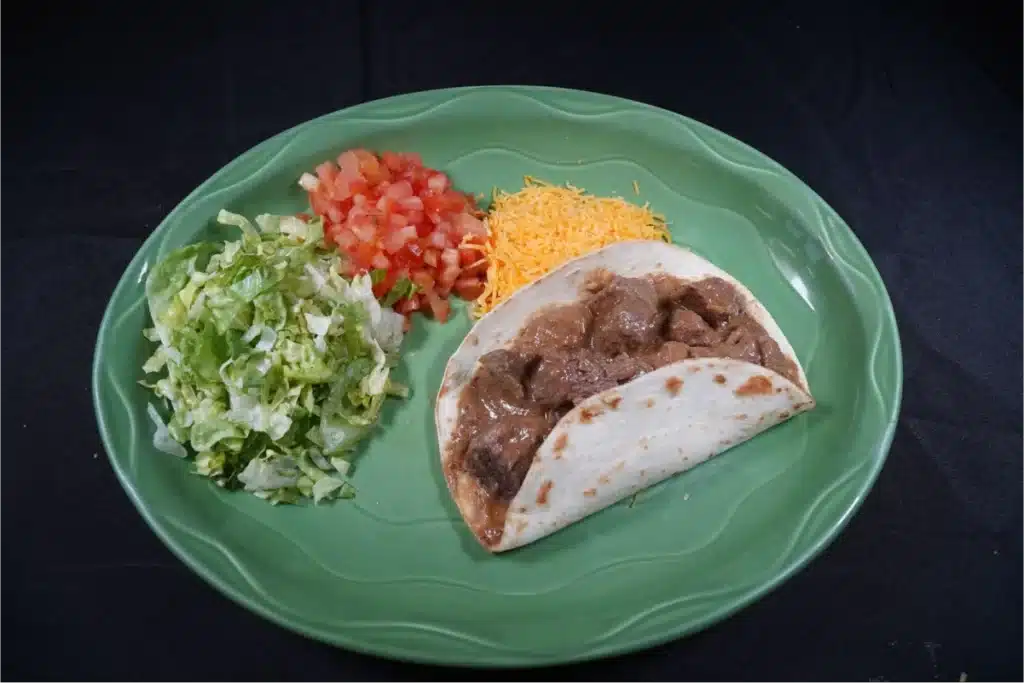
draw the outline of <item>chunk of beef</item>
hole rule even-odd
[[[691,355],[695,357],[706,357],[729,358],[745,361],[760,365],[762,361],[759,341],[764,332],[759,325],[746,315],[741,315],[728,321],[719,341],[708,346],[695,346],[690,349]]]
[[[704,319],[692,310],[680,307],[671,310],[666,331],[667,338],[676,342],[682,342],[691,346],[710,346],[720,341],[720,335],[708,325]]]
[[[650,279],[655,289],[659,304],[663,306],[673,306],[682,298],[688,289],[689,285],[676,277],[661,273],[650,276]]]
[[[605,364],[605,370],[610,379],[614,380],[618,383],[622,383],[633,379],[640,375],[653,370],[654,366],[645,359],[625,354],[620,354],[610,359],[601,361]]]
[[[474,398],[485,411],[489,419],[499,419],[506,415],[528,415],[534,412],[527,399],[524,384],[525,376],[537,358],[534,354],[515,350],[499,349],[483,355],[479,360],[480,366],[472,381],[471,388],[475,394]]]
[[[576,403],[585,398],[615,386],[618,382],[609,376],[606,366],[599,355],[589,350],[580,350],[572,352],[552,352],[544,354],[538,364],[529,382],[530,394],[533,400],[546,406],[557,406],[567,403]]]
[[[681,299],[682,304],[696,313],[712,326],[718,326],[724,324],[731,317],[739,314],[742,309],[742,302],[736,289],[723,279],[716,277],[709,277],[693,283],[687,290]]]
[[[756,338],[745,331],[738,331],[728,338],[725,343],[718,346],[720,350],[719,356],[744,361],[755,364],[761,364],[761,356],[759,346]]]
[[[652,366],[653,370],[689,358],[691,354],[691,349],[687,344],[677,341],[667,341],[654,352],[650,352],[644,356],[644,360]]]
[[[653,346],[659,341],[659,332],[663,318],[658,305],[657,294],[651,281],[646,278],[626,278],[614,276],[606,286],[594,293],[588,304],[594,315],[594,325],[591,340],[593,348],[608,355],[615,355],[622,352]]]
[[[502,501],[509,501],[516,495],[526,475],[536,451],[549,429],[547,421],[543,417],[532,416],[528,417],[513,417],[489,424],[470,439],[466,455],[466,469],[486,492]]]
[[[563,305],[552,306],[542,310],[530,318],[519,335],[516,345],[537,351],[551,349],[572,349],[582,347],[586,341],[593,315],[588,307],[580,303]]]
[[[743,313],[729,320],[724,342],[728,347],[727,357],[738,359],[757,364],[762,364],[763,360],[761,350],[763,340],[771,341],[759,323],[747,314]]]
[[[642,359],[624,354],[609,358],[586,348],[570,352],[558,351],[544,354],[529,381],[529,392],[532,399],[538,403],[550,407],[555,407],[578,403],[584,399],[628,381],[652,369],[652,365]]]

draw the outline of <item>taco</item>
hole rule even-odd
[[[690,468],[816,405],[790,343],[768,312],[742,283],[687,249],[653,240],[617,243],[568,262],[517,292],[477,322],[448,362],[437,399],[435,417],[442,467],[449,490],[468,526],[486,549],[499,553],[543,538],[640,490]]]

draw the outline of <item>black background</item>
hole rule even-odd
[[[1021,4],[856,2],[686,3],[600,3],[364,2],[212,3],[202,10],[178,3],[68,8],[47,3],[10,3],[3,23],[2,348],[2,676],[10,678],[317,679],[460,678],[465,672],[390,662],[326,647],[258,619],[193,576],[149,532],[116,482],[100,445],[90,402],[89,367],[97,325],[111,290],[142,240],[189,191],[247,147],[306,119],[369,99],[426,88],[481,83],[551,84],[608,92],[672,109],[730,133],[783,163],[819,192],[856,230],[884,276],[900,321],[906,376],[902,414],[889,461],[861,511],[828,551],[766,599],[697,636],[634,654],[579,666],[493,676],[604,678],[951,680],[1022,679],[1021,211],[1022,207]]]

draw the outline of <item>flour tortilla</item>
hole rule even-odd
[[[510,344],[533,314],[546,306],[578,302],[586,274],[600,268],[628,278],[663,272],[688,282],[716,276],[732,284],[743,299],[746,312],[758,322],[799,369],[796,383],[762,366],[732,359],[712,358],[689,359],[668,365],[583,401],[561,419],[539,448],[522,486],[510,504],[500,541],[489,546],[478,531],[485,495],[468,474],[448,483],[453,497],[467,523],[488,550],[501,553],[549,535],[636,492],[686,470],[814,406],[804,372],[790,344],[773,318],[744,285],[722,270],[685,248],[656,241],[629,241],[615,244],[573,260],[526,286],[478,321],[448,362],[434,409],[442,466],[449,461],[461,393],[472,377],[482,355]]]

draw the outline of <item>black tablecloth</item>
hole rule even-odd
[[[491,83],[551,84],[607,92],[679,111],[750,143],[800,175],[843,215],[872,254],[889,288],[900,324],[906,375],[902,414],[890,458],[866,503],[842,536],[810,566],[767,598],[702,634],[639,653],[573,667],[492,676],[611,678],[942,680],[1022,679],[1021,237],[1022,179],[1020,4],[843,2],[627,4],[441,2],[211,4],[194,10],[179,3],[70,8],[43,2],[9,7],[3,27],[2,460],[2,674],[4,678],[349,679],[465,677],[467,672],[395,663],[323,646],[265,622],[223,597],[184,568],[149,531],[122,492],[102,451],[91,407],[89,369],[98,322],[112,288],[145,236],[182,197],[219,167],[264,138],[311,117],[381,96],[443,86]]]

